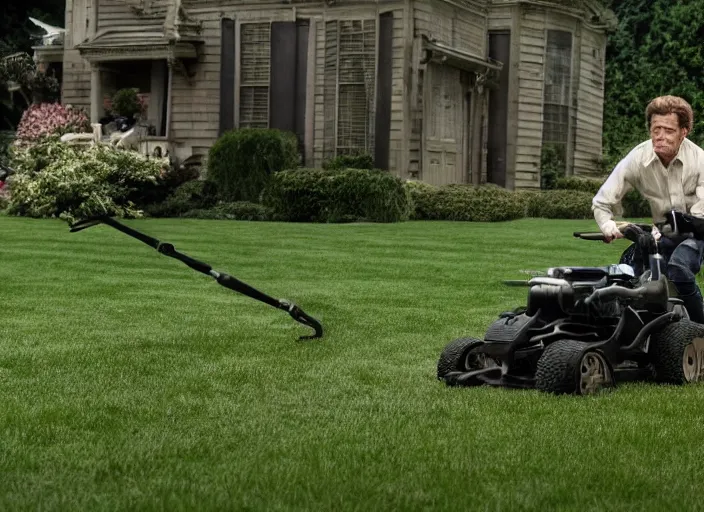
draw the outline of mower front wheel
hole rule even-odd
[[[614,376],[612,368],[607,359],[600,351],[588,349],[590,344],[573,340],[558,340],[547,347],[538,361],[536,372],[536,388],[542,391],[557,394],[572,394],[585,395],[594,394],[603,389],[614,386]]]
[[[495,362],[483,354],[476,354],[471,351],[484,343],[484,341],[474,338],[468,337],[454,340],[445,346],[438,361],[437,370],[437,378],[441,380],[451,372],[467,372],[482,369],[491,366],[497,366]]]

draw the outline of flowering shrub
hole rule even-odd
[[[110,108],[112,114],[125,117],[130,118],[138,114],[142,114],[145,112],[146,106],[144,95],[140,95],[137,88],[119,89],[111,99]]]
[[[20,144],[35,141],[45,136],[57,134],[89,132],[91,128],[88,118],[82,111],[64,107],[58,103],[40,103],[42,104],[31,105],[23,114],[16,133],[16,142]]]
[[[34,217],[59,217],[69,222],[95,215],[109,215],[121,217],[140,217],[144,213],[136,207],[134,201],[143,187],[155,184],[163,169],[169,162],[165,159],[148,159],[137,152],[118,150],[106,145],[98,144],[83,148],[54,141],[43,141],[42,155],[52,155],[45,160],[46,165],[38,172],[30,165],[16,165],[11,187],[9,213]],[[32,157],[26,155],[31,149],[17,151],[20,159],[24,156],[26,162],[32,161]]]

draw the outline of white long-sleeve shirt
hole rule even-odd
[[[680,147],[678,154],[666,168],[655,154],[651,140],[639,144],[617,165],[593,199],[592,208],[596,222],[601,227],[608,221],[613,219],[613,210],[630,190],[637,189],[650,205],[653,222],[663,222],[665,213],[673,209],[704,218],[704,150],[685,137]]]

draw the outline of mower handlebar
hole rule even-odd
[[[637,231],[643,231],[647,233],[652,232],[652,226],[648,224],[636,223],[619,223],[618,226],[620,231],[624,234],[624,238],[634,241]],[[605,241],[606,239],[602,232],[574,232],[573,236],[581,239],[588,240]]]
[[[574,232],[572,236],[586,240],[592,240],[605,241],[605,236],[600,232]]]

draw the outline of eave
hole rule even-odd
[[[459,69],[474,72],[486,73],[491,71],[498,72],[503,68],[503,63],[488,58],[484,58],[437,42],[429,39],[423,34],[423,48],[426,53],[425,61],[432,61],[441,62]]]

